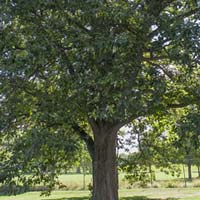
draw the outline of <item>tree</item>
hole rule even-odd
[[[118,200],[117,188],[116,143],[117,133],[120,128],[134,119],[174,107],[184,106],[196,100],[186,93],[189,78],[197,79],[198,74],[195,69],[199,66],[199,26],[198,17],[199,7],[196,1],[190,0],[181,1],[177,0],[130,1],[82,0],[57,1],[37,0],[32,2],[20,0],[9,0],[1,3],[1,40],[0,44],[1,52],[0,68],[1,84],[1,100],[3,120],[7,124],[1,129],[4,133],[8,122],[15,125],[8,128],[14,132],[26,123],[41,124],[48,127],[65,127],[68,133],[70,129],[77,133],[86,143],[93,161],[93,200]]]
[[[63,170],[66,170],[73,166],[74,162],[79,160],[80,152],[80,140],[73,135],[71,135],[62,129],[56,129],[56,130],[45,128],[41,129],[41,128],[37,126],[22,133],[22,131],[14,136],[10,134],[1,138],[2,140],[0,143],[0,161],[1,159],[0,168],[0,181],[4,183],[10,190],[10,194],[15,194],[21,190],[25,191],[29,189],[29,186],[38,185],[38,183],[42,183],[47,190],[43,193],[49,195],[51,191],[57,184],[60,185],[58,178],[58,174],[61,174]],[[24,184],[24,188],[19,188],[20,184]]]
[[[174,142],[174,146],[176,146],[179,150],[188,167],[188,180],[192,181],[192,164],[196,164],[198,167],[199,163],[199,155],[198,157],[199,152],[200,140],[199,142],[200,136],[199,128],[200,124],[200,120],[199,122],[200,116],[199,109],[197,106],[193,106],[189,108],[185,111],[185,113],[179,118],[181,119],[177,120],[173,127],[173,131],[177,134],[177,138]]]
[[[168,174],[179,176],[180,174],[180,169],[177,165],[179,160],[178,155],[178,150],[173,146],[174,138],[174,134],[170,133],[171,128],[174,123],[175,113],[169,113],[168,114],[160,115],[157,114],[156,116],[152,115],[148,117],[139,118],[133,121],[130,127],[129,132],[131,136],[128,140],[134,140],[136,144],[137,148],[137,152],[130,154],[126,157],[121,158],[120,166],[121,170],[127,173],[125,177],[131,184],[138,181],[144,186],[149,182],[153,183],[156,178],[154,168],[160,169],[162,171]]]

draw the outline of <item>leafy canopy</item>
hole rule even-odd
[[[54,119],[53,115],[64,116],[68,118],[75,118],[80,116],[111,121],[120,121],[153,112],[152,110],[163,108],[172,101],[181,101],[185,95],[181,80],[188,76],[187,72],[198,65],[199,59],[199,24],[198,17],[199,7],[195,1],[94,1],[42,1],[38,0],[33,2],[19,1],[7,1],[1,5],[1,17],[4,22],[4,27],[1,31],[1,80],[4,90],[3,96],[7,99],[16,96],[24,95],[24,98],[31,98],[31,106],[31,110],[48,110],[49,115]]]

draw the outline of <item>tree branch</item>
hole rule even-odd
[[[199,10],[200,12],[200,8],[196,7],[198,8],[192,9],[194,10],[189,10],[189,11],[181,14],[176,17],[175,19],[183,19],[187,17],[189,17],[194,14],[198,12]]]
[[[159,16],[161,12],[173,2],[176,0],[145,0],[147,1],[147,5],[149,9],[149,13],[156,17]]]
[[[87,147],[87,148],[92,160],[94,160],[94,142],[93,138],[82,129],[79,125],[75,124],[72,126],[73,129],[85,143]]]
[[[178,108],[182,108],[187,106],[191,104],[191,101],[190,103],[188,102],[186,103],[172,103],[167,105],[167,106],[169,109],[173,108],[171,109]]]

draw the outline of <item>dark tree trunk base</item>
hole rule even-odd
[[[106,128],[102,127],[104,128],[98,129],[93,129],[94,137],[95,154],[93,162],[93,200],[118,200],[118,177],[117,173],[116,152],[117,130],[110,129]]]

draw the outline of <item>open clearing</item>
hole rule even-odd
[[[173,177],[162,172],[156,171],[157,181],[153,184],[159,186],[159,188],[138,188],[130,189],[131,188],[127,181],[123,180],[124,174],[119,174],[119,184],[120,188],[119,192],[120,196],[120,200],[163,200],[167,199],[174,200],[200,200],[200,179],[195,179],[191,182],[187,182],[188,188],[184,188],[184,181],[181,173],[181,178]],[[90,192],[86,190],[83,190],[83,180],[85,180],[86,189],[89,183],[91,183],[92,177],[91,175],[86,175],[84,179],[83,174],[66,174],[59,177],[60,181],[66,186],[63,191],[54,191],[51,196],[48,197],[40,196],[41,192],[30,192],[22,194],[15,196],[0,196],[0,200],[88,200]],[[175,186],[175,188],[163,188],[163,186],[168,186]],[[193,174],[194,178],[197,174]]]
[[[92,182],[92,175],[88,174],[87,174],[84,179],[83,175],[84,174],[64,174],[59,176],[59,180],[66,186],[65,190],[82,190],[84,185],[84,181],[85,179],[85,186],[87,190],[87,186]],[[162,187],[166,188],[171,186],[172,185],[177,188],[186,186],[183,178],[183,173],[182,171],[179,177],[173,176],[169,174],[165,174],[164,172],[160,172],[157,168],[155,172],[156,178],[156,180],[153,185],[157,187]],[[190,187],[200,187],[200,179],[196,177],[199,175],[196,172],[197,170],[195,166],[194,165],[192,169],[193,174],[192,174],[194,178],[192,182],[187,182],[187,186]],[[129,184],[127,180],[124,179],[124,175],[126,174],[120,173],[119,176],[119,189],[128,189],[132,188]],[[187,168],[185,168],[186,172],[186,177],[188,176],[187,173]],[[139,186],[134,185],[133,188],[137,188]]]
[[[149,188],[145,189],[134,189],[120,190],[120,194],[121,200],[137,200],[160,199],[164,200],[165,199],[196,200],[200,200],[200,188]],[[53,192],[51,196],[47,197],[40,196],[40,192],[31,192],[14,196],[0,196],[0,200],[88,200],[89,196],[89,192],[87,191],[55,191],[57,192]]]

